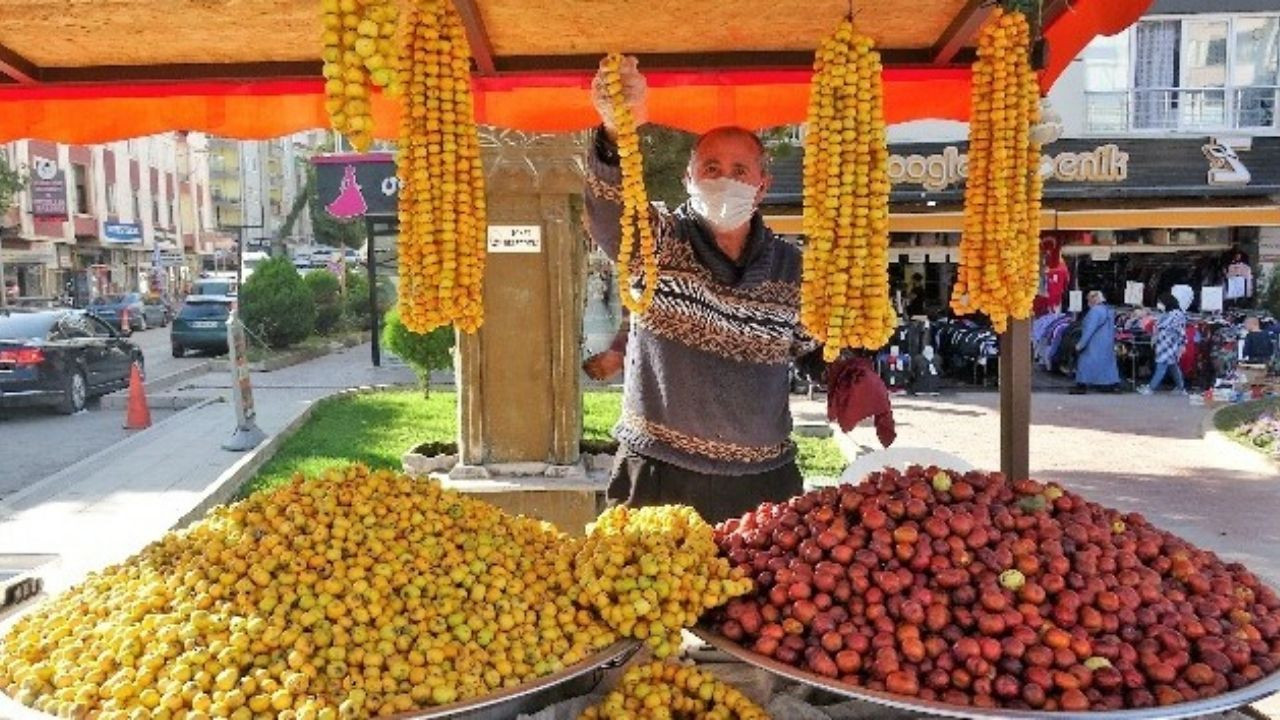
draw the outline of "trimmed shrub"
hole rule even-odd
[[[316,308],[315,325],[316,332],[327,335],[335,329],[343,314],[343,303],[342,290],[337,277],[327,270],[314,270],[303,277],[304,282],[310,292]]]
[[[410,330],[402,323],[397,309],[392,309],[385,315],[381,340],[383,345],[402,359],[413,368],[425,393],[429,391],[430,371],[450,367],[452,363],[452,352],[455,342],[455,335],[452,326],[444,326],[423,335]]]
[[[310,291],[288,258],[274,258],[261,263],[239,292],[239,310],[241,318],[252,336],[266,342],[270,348],[285,348],[297,343],[311,335],[315,327],[316,307]]]

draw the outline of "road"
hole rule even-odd
[[[94,399],[86,411],[73,416],[63,416],[45,408],[25,408],[0,411],[0,442],[4,446],[0,456],[0,500],[21,488],[125,439],[133,432],[123,429],[124,411],[104,408]],[[131,340],[143,350],[148,377],[153,380],[208,361],[211,356],[193,354],[181,359],[172,357],[169,342],[169,329],[165,327],[134,333]],[[152,421],[158,422],[172,415],[172,411],[152,409]]]

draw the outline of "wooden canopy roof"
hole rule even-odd
[[[321,93],[319,0],[0,0],[0,141],[31,136],[67,142],[95,142],[175,129],[204,131],[232,137],[263,138],[326,125]],[[587,127],[596,120],[585,91],[600,57],[610,50],[638,54],[651,86],[651,119],[694,131],[729,122],[758,128],[803,120],[813,48],[851,8],[847,0],[455,0],[467,26],[474,56],[477,115],[482,122],[525,130],[566,130]],[[990,11],[990,0],[919,0],[895,3],[855,0],[858,26],[877,41],[886,62],[886,111],[891,121],[933,117],[966,119],[972,36]],[[1093,36],[1118,32],[1140,17],[1152,0],[1046,0],[1046,89]],[[374,110],[382,133],[395,136],[395,104],[380,100]]]

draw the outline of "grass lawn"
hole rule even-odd
[[[457,435],[456,396],[455,392],[435,391],[426,399],[416,389],[346,396],[322,401],[310,418],[242,490],[242,496],[286,482],[294,473],[317,474],[330,467],[359,461],[373,468],[401,468],[401,454],[420,443],[454,443]],[[584,394],[584,440],[609,441],[610,431],[620,413],[621,393],[613,391],[592,391]],[[801,471],[806,476],[838,476],[846,465],[833,439],[796,436]]]
[[[1269,446],[1258,446],[1246,436],[1245,426],[1253,422],[1265,413],[1280,414],[1280,399],[1273,398],[1264,400],[1250,402],[1227,406],[1217,412],[1214,418],[1216,428],[1241,444],[1255,450],[1267,451]]]

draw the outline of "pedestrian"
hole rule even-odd
[[[1076,387],[1071,390],[1071,394],[1084,394],[1091,386],[1113,391],[1120,382],[1115,350],[1115,327],[1114,314],[1101,291],[1093,290],[1087,296],[1089,309],[1085,316],[1080,339],[1077,343]]]
[[[799,320],[802,258],[799,249],[777,237],[763,222],[758,206],[770,184],[767,149],[756,134],[740,127],[723,127],[705,133],[695,142],[684,177],[690,200],[673,210],[652,206],[647,219],[654,229],[659,283],[651,306],[642,314],[632,315],[627,343],[622,416],[613,431],[620,444],[606,495],[611,502],[634,506],[681,504],[693,506],[709,523],[736,517],[766,501],[780,502],[802,492],[803,484],[790,435],[789,368],[793,360],[822,376],[820,345],[804,331]],[[585,197],[586,225],[595,243],[614,261],[619,250],[622,207],[621,171],[612,112],[601,74],[596,75],[592,99],[603,121],[589,148]],[[646,121],[645,80],[630,57],[621,70],[624,95],[637,124]]]
[[[1157,309],[1162,313],[1157,322],[1155,337],[1155,369],[1149,384],[1138,389],[1143,395],[1149,395],[1160,388],[1163,383],[1166,373],[1170,374],[1175,384],[1174,392],[1185,394],[1184,378],[1179,364],[1186,342],[1186,316],[1178,300],[1170,293],[1164,293],[1157,302]]]

